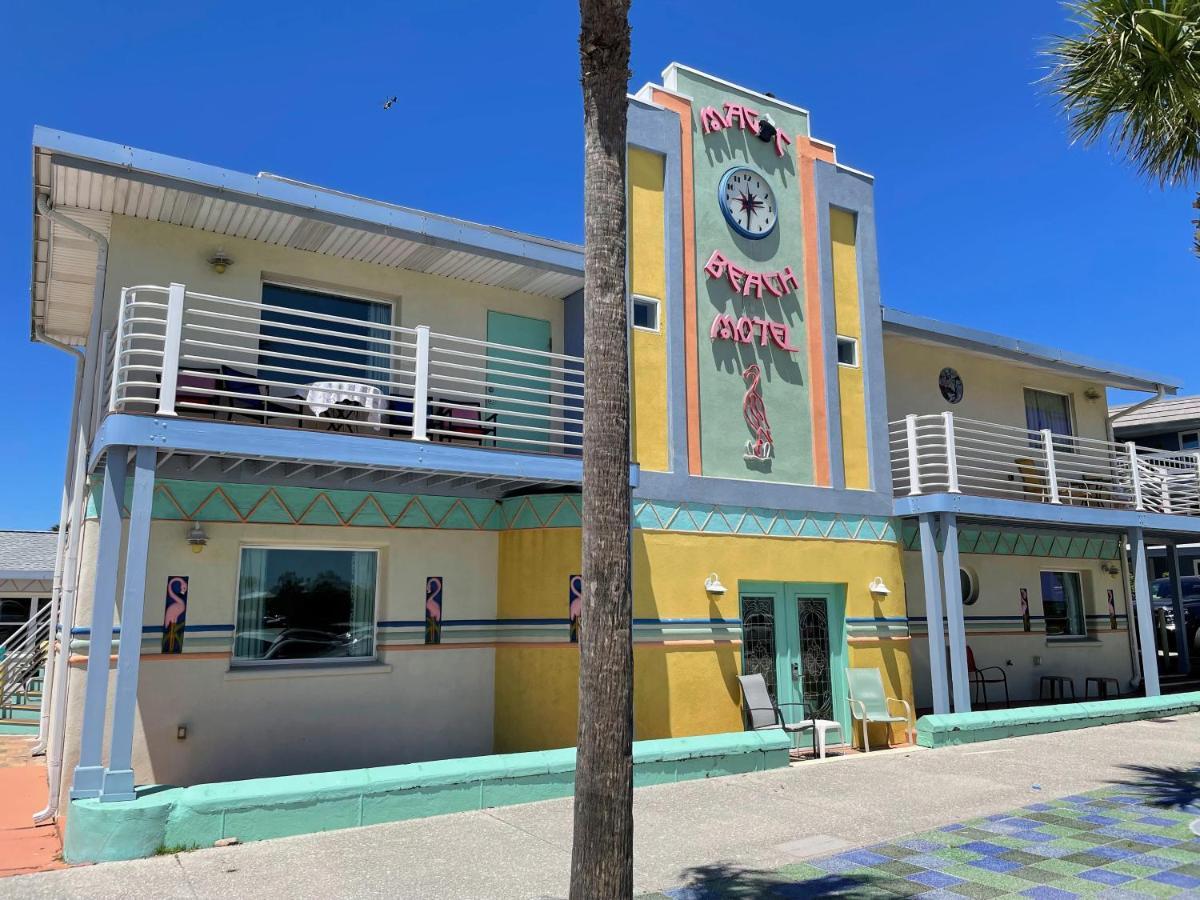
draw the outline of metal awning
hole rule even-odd
[[[583,287],[583,250],[580,246],[415,210],[265,173],[249,175],[38,126],[34,133],[32,320],[52,337],[75,344],[85,342],[93,295],[96,254],[94,245],[36,213],[37,196],[48,196],[53,207],[106,236],[115,214],[394,268],[401,268],[548,297],[565,298]]]

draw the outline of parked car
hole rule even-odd
[[[1186,646],[1195,650],[1197,633],[1200,628],[1200,576],[1185,576],[1180,578],[1183,596],[1184,626],[1187,642]],[[1151,607],[1157,616],[1160,609],[1173,644],[1174,637],[1179,631],[1175,620],[1174,599],[1171,578],[1160,578],[1151,583]]]

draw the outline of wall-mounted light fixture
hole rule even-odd
[[[1105,562],[1100,565],[1101,571],[1108,575],[1113,576],[1119,575],[1121,570],[1116,564]]]
[[[208,541],[208,537],[201,525],[194,521],[186,536],[187,543],[191,546],[193,553],[200,553]]]
[[[704,583],[705,590],[709,593],[718,594],[722,594],[726,593],[726,588],[721,582],[717,574],[714,572],[708,575]]]
[[[224,250],[219,248],[209,257],[207,261],[211,268],[218,274],[223,274],[229,267],[233,265],[234,261]]]
[[[1102,397],[1100,391],[1094,387],[1089,387],[1084,390],[1083,394],[1086,399],[1093,402],[1098,400]]]
[[[868,589],[870,593],[885,596],[890,594],[890,590],[883,581],[881,577],[877,576],[868,584]]]

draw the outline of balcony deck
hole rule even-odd
[[[109,445],[153,441],[165,450],[159,468],[169,461],[199,475],[220,458],[219,471],[229,474],[240,460],[258,463],[242,467],[242,477],[276,468],[276,475],[308,473],[308,479],[336,472],[356,478],[388,468],[398,490],[413,482],[429,487],[435,472],[442,487],[470,485],[471,491],[499,495],[515,486],[579,484],[584,365],[580,357],[434,332],[424,326],[407,327],[295,310],[258,302],[198,293],[175,284],[124,288],[117,328],[104,343],[104,377],[95,401],[103,416],[97,435],[97,452]]]
[[[1167,452],[1139,446],[1051,433],[965,418],[949,413],[909,416],[890,423],[890,447],[896,510],[900,515],[926,511],[953,511],[1033,521],[1124,526],[1137,524],[1173,532],[1200,532],[1200,452]]]

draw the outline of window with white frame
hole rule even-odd
[[[321,549],[293,547],[244,547],[241,552],[233,662],[239,664],[358,659],[374,657],[378,554],[377,550]]]
[[[1068,571],[1043,571],[1040,576],[1045,629],[1048,637],[1086,637],[1086,610],[1083,593],[1083,583],[1080,573]]]
[[[839,365],[854,367],[858,367],[858,343],[855,338],[842,336],[838,335],[836,339],[837,360]]]
[[[1027,428],[1034,433],[1048,430],[1055,436],[1054,445],[1056,451],[1065,451],[1070,452],[1073,448],[1070,438],[1074,435],[1073,428],[1070,399],[1067,395],[1052,392],[1026,388],[1024,394]],[[1040,438],[1031,441],[1032,446],[1040,446]]]
[[[631,303],[631,324],[637,329],[659,332],[659,309],[660,305],[657,299],[640,295],[633,295]]]

